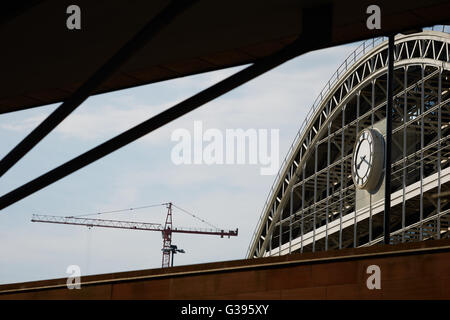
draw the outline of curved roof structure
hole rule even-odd
[[[313,105],[288,152],[269,194],[247,253],[249,258],[308,250],[312,251],[374,244],[380,240],[380,218],[376,214],[383,211],[384,200],[377,194],[362,194],[355,186],[351,177],[351,160],[356,137],[364,128],[376,128],[384,130],[386,96],[387,42],[384,38],[377,38],[363,43],[346,59],[322,90]],[[448,199],[440,196],[448,186],[449,133],[448,128],[450,117],[449,96],[450,82],[450,36],[442,26],[439,30],[432,30],[406,35],[400,35],[395,38],[394,88],[393,167],[393,188],[391,207],[398,206],[398,221],[394,219],[394,232],[391,241],[412,241],[417,235],[407,237],[418,224],[417,237],[421,240],[426,238],[424,218],[434,217],[434,235],[428,237],[435,238],[448,233],[444,226],[448,217]],[[414,212],[407,206],[419,207],[418,218],[409,218],[409,213]]]

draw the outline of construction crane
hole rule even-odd
[[[164,226],[160,224],[156,223],[137,222],[127,221],[112,220],[72,217],[68,217],[45,215],[41,215],[33,214],[31,221],[36,222],[75,225],[80,225],[90,227],[100,227],[139,230],[154,231],[162,232],[163,241],[162,256],[162,267],[165,268],[173,265],[173,256],[177,253],[184,253],[184,249],[178,249],[177,245],[172,245],[172,234],[175,233],[201,234],[206,235],[216,235],[222,238],[226,236],[229,238],[238,235],[238,229],[234,230],[213,229],[191,228],[185,228],[173,227],[172,220],[172,208],[173,204],[171,202],[162,204],[166,206],[167,210],[167,214]]]

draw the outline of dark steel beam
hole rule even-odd
[[[0,5],[0,26],[6,23],[23,14],[32,8],[38,5],[44,1],[42,0],[29,0],[27,1],[17,1],[5,2]]]
[[[384,215],[384,244],[390,244],[390,219],[391,197],[391,169],[392,155],[391,157],[392,149],[392,122],[393,102],[393,89],[394,57],[394,48],[395,50],[394,41],[395,35],[391,34],[388,38],[388,59],[387,92],[386,117],[386,130],[385,153],[385,192]]]
[[[122,47],[82,85],[65,101],[15,147],[0,161],[0,178],[4,174],[46,136],[71,113],[80,105],[103,83],[111,76],[138,51],[143,47],[165,27],[181,13],[194,4],[198,0],[184,0],[180,1],[173,1],[140,30],[137,34]]]
[[[270,56],[261,59],[250,66],[221,81],[134,127],[52,170],[8,193],[0,197],[0,210],[5,208],[20,200],[103,157],[132,142],[168,123],[205,104],[289,60],[309,51],[325,47],[331,37],[332,7],[327,5],[304,10],[303,19],[303,31],[299,38],[276,53]]]

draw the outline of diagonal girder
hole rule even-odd
[[[43,188],[130,143],[168,123],[247,82],[285,62],[301,54],[325,45],[331,35],[330,17],[331,11],[331,6],[319,6],[304,11],[303,31],[299,38],[276,53],[270,56],[261,59],[250,66],[166,110],[94,148],[8,193],[0,197],[0,210],[5,208]],[[325,17],[328,24],[321,21],[319,29],[316,29],[320,17]],[[322,33],[321,37],[311,36],[311,30]]]
[[[153,38],[166,26],[180,14],[194,4],[197,0],[183,0],[181,1],[171,1],[168,6],[157,15],[148,23],[130,40],[121,48],[66,100],[29,134],[0,161],[0,178],[24,156],[80,105],[105,81],[111,76],[138,51],[148,43]]]

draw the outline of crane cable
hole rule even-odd
[[[207,221],[184,209],[179,207],[172,203],[172,206],[191,216],[200,221],[214,228],[215,229],[221,229]]]
[[[130,211],[143,209],[152,207],[163,206],[167,204],[165,203],[161,203],[163,204],[154,204],[137,207],[128,208],[124,209],[108,211],[98,212],[86,214],[79,215],[66,217],[68,218],[72,218],[89,216],[114,213],[128,212]]]
[[[160,206],[165,206],[169,204],[170,203],[163,203],[159,204],[152,204],[138,207],[134,207],[123,209],[107,211],[103,211],[99,212],[85,214],[66,217],[69,218],[84,217],[89,216],[105,214],[118,213],[127,213],[131,211],[143,209]],[[196,219],[206,224],[215,229],[221,229],[216,226],[202,218],[172,203],[172,206],[187,214]]]

